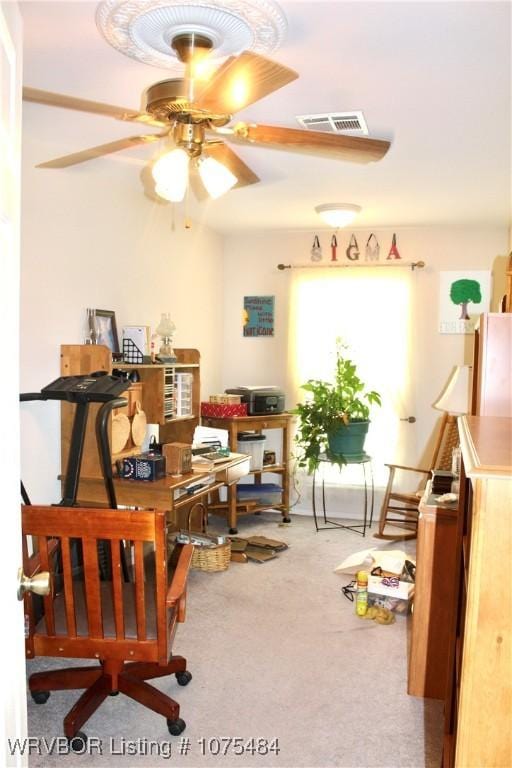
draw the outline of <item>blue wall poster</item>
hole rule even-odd
[[[274,336],[274,296],[244,296],[243,323],[243,337],[267,337]]]

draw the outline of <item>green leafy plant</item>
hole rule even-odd
[[[336,349],[336,361],[334,383],[312,378],[300,387],[309,395],[305,402],[298,404],[292,412],[299,417],[295,441],[299,449],[297,461],[299,467],[305,467],[310,474],[318,468],[321,454],[325,455],[329,461],[341,465],[347,462],[342,454],[334,454],[329,447],[329,437],[341,427],[352,422],[364,422],[369,420],[371,405],[381,405],[381,397],[376,391],[366,390],[366,386],[358,376],[356,364],[343,354],[346,347],[337,338]]]

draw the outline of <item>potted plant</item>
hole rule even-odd
[[[370,406],[381,405],[381,397],[376,391],[368,390],[358,375],[355,363],[344,355],[345,346],[337,338],[335,375],[333,383],[312,378],[300,387],[309,395],[304,403],[300,403],[292,412],[299,416],[298,429],[295,440],[299,447],[298,466],[307,468],[308,473],[312,473],[318,468],[322,454],[331,462],[340,465],[346,464],[349,459],[364,455],[364,442],[369,424]]]

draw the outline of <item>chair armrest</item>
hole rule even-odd
[[[176,567],[166,597],[166,605],[170,608],[176,606],[184,595],[186,591],[186,587],[193,551],[193,545],[189,544],[184,544],[180,553]]]
[[[431,470],[406,466],[393,464],[384,464],[389,468],[390,468],[409,471],[426,474],[429,475]]]

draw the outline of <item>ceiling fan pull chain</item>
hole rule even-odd
[[[380,246],[378,242],[377,238],[374,233],[371,233],[368,239],[366,244],[365,255],[366,261],[378,261],[380,253]]]
[[[387,259],[388,260],[392,258],[397,259],[401,259],[401,257],[398,250],[396,240],[396,234],[394,233],[392,238],[392,242]]]
[[[334,233],[331,239],[331,261],[336,263],[337,259],[337,239],[335,234]]]
[[[359,259],[360,252],[356,237],[353,233],[350,239],[349,244],[346,250],[346,255],[349,260],[354,261],[360,260]]]
[[[317,262],[321,261],[322,257],[322,251],[319,240],[318,235],[314,236],[313,244],[311,250],[311,259],[313,262]]]

